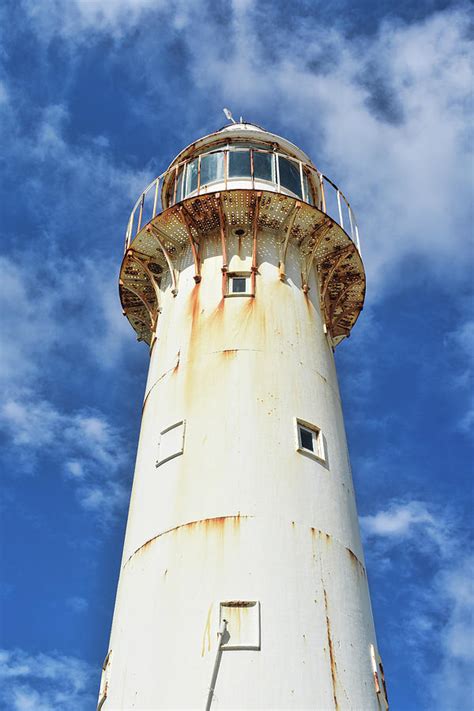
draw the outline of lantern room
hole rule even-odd
[[[185,199],[210,192],[233,189],[249,189],[279,192],[299,199],[318,208],[322,208],[322,195],[319,174],[307,155],[290,142],[249,123],[239,123],[230,125],[192,144],[179,154],[168,169],[163,188],[162,199],[164,207],[170,207]]]

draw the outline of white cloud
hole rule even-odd
[[[2,275],[0,290],[3,306],[0,318],[0,338],[2,354],[0,369],[0,383],[9,391],[14,391],[19,387],[26,387],[37,381],[39,374],[43,375],[53,353],[67,349],[71,354],[76,346],[87,351],[97,367],[106,369],[115,365],[134,342],[128,324],[122,314],[117,294],[116,279],[117,265],[111,261],[86,257],[74,261],[52,255],[50,259],[38,260],[35,253],[14,258],[0,257],[0,268]]]
[[[12,443],[18,446],[29,445],[37,448],[51,443],[55,438],[62,419],[58,412],[47,401],[39,402],[33,407],[26,403],[8,399],[0,406],[0,421],[7,425],[11,435]]]
[[[0,268],[2,275],[0,282],[0,294],[3,306],[0,313],[1,325],[0,329],[2,358],[0,364],[0,380],[4,386],[18,379],[24,382],[24,378],[36,374],[36,365],[34,356],[39,343],[44,348],[50,348],[54,343],[56,331],[52,317],[52,303],[44,299],[39,289],[30,290],[31,276],[18,265],[6,257],[0,257]],[[52,299],[56,296],[53,290]],[[33,280],[33,286],[38,287]]]
[[[83,462],[76,460],[70,460],[65,463],[65,474],[71,477],[77,479],[82,479],[85,475],[84,465]]]
[[[474,353],[474,320],[468,320],[462,324],[455,330],[449,333],[446,338],[448,344],[456,347],[462,351],[466,356],[472,360]]]
[[[466,707],[466,699],[474,698],[474,560],[471,554],[461,553],[454,557],[450,562],[446,560],[424,602],[425,609],[444,621],[437,634],[435,624],[426,637],[427,645],[433,645],[433,630],[435,631],[434,639],[440,653],[440,664],[431,674],[430,685],[432,700],[432,707],[436,711],[455,711]]]
[[[449,280],[466,275],[470,259],[456,259],[465,247],[466,233],[472,222],[469,179],[470,172],[469,103],[472,81],[467,34],[468,14],[463,8],[445,10],[415,24],[385,22],[376,35],[350,40],[339,29],[313,26],[310,34],[306,21],[293,21],[290,31],[279,27],[279,42],[273,43],[271,30],[264,41],[258,32],[259,6],[248,2],[232,3],[229,13],[229,32],[219,33],[211,12],[183,1],[167,21],[179,16],[180,29],[175,29],[186,47],[184,71],[189,71],[199,96],[212,94],[217,104],[231,104],[249,120],[253,114],[270,116],[290,133],[301,135],[318,165],[342,186],[359,214],[364,258],[367,266],[370,298],[383,288],[406,258],[420,258],[440,277],[445,277],[446,259],[450,259]],[[92,204],[82,206],[93,213],[113,195],[115,203],[124,198],[133,201],[151,176],[150,172],[131,173],[105,160],[106,143],[92,139],[88,146],[69,146],[63,135],[69,113],[62,103],[46,107],[39,116],[34,134],[25,147],[36,160],[53,159],[60,168],[61,182],[71,185],[71,194],[83,194]],[[113,2],[49,0],[45,3],[26,3],[36,23],[44,15],[51,24],[74,17],[74,37],[102,32],[130,31],[140,14],[161,9],[147,0],[118,0]],[[111,342],[126,329],[108,290],[101,303]],[[70,223],[68,196],[60,194],[49,224]],[[41,185],[35,177],[30,178],[32,195],[44,200]],[[163,89],[151,71],[149,92]],[[87,188],[92,184],[100,187],[100,198],[96,202]],[[145,40],[138,45],[147,47],[147,62],[151,51]],[[272,62],[267,61],[269,43],[272,48]]]
[[[277,41],[270,25],[266,34],[259,32],[259,20],[266,10],[252,3],[235,3],[229,15],[230,32],[218,33],[210,16],[185,37],[190,71],[200,94],[212,95],[217,105],[228,105],[250,121],[254,116],[269,117],[287,132],[301,137],[317,165],[341,186],[352,202],[360,222],[363,253],[368,272],[371,296],[398,270],[404,259],[418,257],[440,277],[446,278],[446,262],[449,258],[449,281],[466,276],[469,259],[466,254],[466,238],[472,223],[470,178],[472,155],[470,135],[470,95],[473,81],[468,34],[469,15],[463,8],[445,10],[417,23],[386,22],[375,35],[349,40],[342,31],[292,17],[291,28],[278,27]]]
[[[31,473],[35,470],[36,455],[45,454],[64,462],[64,474],[71,483],[82,507],[97,514],[98,519],[106,521],[123,507],[126,496],[123,481],[123,471],[128,449],[119,432],[102,413],[87,409],[74,412],[65,411],[43,396],[49,378],[56,382],[55,364],[63,358],[72,364],[74,351],[89,354],[88,358],[74,364],[75,375],[80,375],[80,370],[111,369],[123,355],[126,346],[133,343],[117,298],[110,296],[117,291],[110,274],[110,294],[104,276],[105,269],[97,260],[87,259],[75,263],[59,258],[38,262],[30,257],[17,264],[11,259],[0,257],[0,266],[3,276],[0,287],[3,297],[1,340],[0,384],[3,391],[3,400],[0,404],[0,426],[9,434],[9,441],[19,454],[21,461],[21,471]],[[91,480],[96,491],[102,492],[101,507],[91,505]],[[111,316],[114,306],[117,316]]]
[[[127,346],[133,346],[133,337],[127,322],[122,315],[117,292],[117,270],[120,262],[127,215],[127,205],[131,207],[139,192],[151,177],[150,171],[134,171],[116,164],[104,140],[85,139],[72,145],[64,138],[69,115],[63,104],[53,104],[30,114],[33,126],[23,130],[22,101],[19,96],[7,119],[0,126],[5,147],[3,157],[7,163],[24,177],[16,193],[19,206],[33,222],[24,235],[21,220],[14,236],[4,233],[13,248],[9,257],[0,257],[2,310],[0,328],[2,356],[0,367],[0,383],[9,388],[28,385],[42,373],[52,350],[86,348],[99,367],[109,368],[115,365]],[[65,249],[67,240],[71,243],[71,249]]]
[[[134,30],[139,20],[141,39],[134,48],[137,62],[146,69],[163,47],[150,45],[145,16],[151,11],[163,24],[166,39],[177,37],[184,46],[183,73],[191,78],[195,92],[187,102],[187,114],[206,97],[212,96],[216,108],[228,104],[246,119],[272,117],[268,129],[281,126],[284,133],[299,135],[320,169],[334,179],[348,195],[359,217],[363,251],[373,298],[406,259],[420,258],[439,278],[446,278],[446,259],[450,259],[449,280],[466,277],[469,259],[457,259],[465,250],[467,231],[472,223],[470,178],[472,155],[470,136],[470,97],[473,80],[468,33],[469,15],[466,6],[446,9],[418,22],[385,21],[375,34],[349,38],[336,26],[328,27],[294,15],[290,27],[272,27],[270,10],[252,2],[234,2],[229,5],[226,32],[219,26],[211,7],[182,0],[162,19],[160,13],[165,5],[147,0],[72,0],[49,0],[40,4],[28,0],[25,6],[35,27],[44,38],[58,33],[72,43],[87,41],[104,33],[117,39]],[[62,128],[67,116],[63,106],[51,106],[44,113],[37,132],[36,151],[64,151]],[[143,100],[159,92],[160,102],[178,104],[179,95],[163,96],[162,76],[146,71],[148,84]],[[73,152],[71,160],[82,170],[84,158]],[[260,32],[263,15],[270,22],[267,33]],[[136,186],[136,196],[147,182],[142,175]],[[103,169],[94,155],[94,171]]]
[[[469,435],[474,428],[474,320],[468,320],[461,324],[454,330],[446,334],[444,344],[452,359],[462,360],[463,365],[463,369],[460,373],[455,371],[450,376],[450,381],[454,387],[465,392],[467,401],[465,411],[456,424],[457,430],[465,434]]]
[[[40,3],[30,0],[25,0],[24,5],[28,15],[44,38],[48,40],[57,35],[72,42],[83,43],[105,33],[119,40],[144,19],[144,15],[148,11],[165,7],[165,3],[159,0],[44,0]]]
[[[125,506],[127,495],[124,479],[128,453],[128,449],[120,431],[111,425],[101,413],[86,411],[66,413],[55,408],[52,403],[45,400],[38,400],[35,393],[23,391],[18,399],[8,398],[0,407],[0,427],[9,435],[12,446],[20,448],[24,456],[26,447],[29,453],[43,453],[47,445],[47,456],[65,460],[64,474],[75,488],[75,492],[81,506],[86,510],[95,512],[100,521],[106,522]]]
[[[431,531],[436,524],[434,517],[429,511],[425,503],[418,501],[410,501],[406,503],[391,503],[389,507],[385,510],[378,512],[374,515],[362,516],[360,519],[361,527],[367,536],[378,536],[399,539],[403,539],[410,538],[416,534],[416,529],[420,527],[425,530]]]
[[[384,563],[398,551],[400,576],[403,570],[405,594],[402,604],[397,601],[403,611],[400,621],[403,630],[410,629],[410,635],[399,640],[404,648],[411,647],[411,654],[417,655],[421,661],[419,673],[423,678],[427,696],[430,700],[430,707],[439,711],[456,711],[464,706],[464,702],[474,690],[472,673],[474,661],[474,558],[466,551],[462,534],[446,511],[422,501],[394,501],[373,515],[361,517],[361,527],[368,540],[367,551],[378,560],[372,567],[375,574],[386,575],[386,567]],[[412,579],[420,565],[421,555],[432,575],[421,585],[414,583]],[[436,656],[426,653],[430,649],[436,649]],[[397,643],[395,634],[392,639],[393,646]]]
[[[84,598],[80,596],[71,596],[66,602],[68,607],[74,612],[79,614],[84,612],[88,609],[89,605],[88,601]]]
[[[35,459],[24,452],[56,456],[73,486],[82,506],[92,511],[89,479],[103,494],[101,506],[94,509],[101,519],[108,520],[123,504],[125,497],[121,470],[126,457],[120,435],[102,414],[86,409],[71,413],[45,395],[52,385],[55,391],[67,362],[74,371],[70,384],[93,369],[112,370],[134,344],[133,334],[122,315],[117,292],[117,268],[121,253],[123,224],[116,228],[116,250],[111,246],[109,258],[100,257],[100,248],[114,230],[114,211],[118,202],[126,204],[136,198],[137,183],[146,183],[145,176],[115,165],[103,140],[71,145],[65,140],[65,128],[69,119],[68,111],[60,104],[48,106],[37,114],[32,113],[33,130],[23,135],[21,117],[14,105],[8,122],[0,128],[5,135],[5,157],[26,175],[29,214],[34,215],[36,240],[25,241],[22,234],[15,235],[15,250],[10,257],[0,257],[0,294],[2,301],[0,332],[1,349],[0,382],[4,397],[0,407],[0,419],[18,453],[22,472],[35,470]],[[74,249],[67,251],[60,247],[61,239],[74,240]],[[78,243],[87,234],[82,255]],[[19,244],[27,246],[27,251],[18,250]]]
[[[0,653],[0,697],[3,707],[16,711],[59,711],[65,708],[84,711],[94,707],[95,698],[91,691],[91,681],[98,674],[87,663],[76,657],[66,656],[55,653],[31,655],[24,651],[2,649]]]
[[[0,106],[3,104],[7,104],[9,100],[9,95],[7,87],[5,82],[1,81],[0,82]]]

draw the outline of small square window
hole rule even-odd
[[[227,292],[226,296],[251,296],[251,275],[248,273],[228,273],[227,278]]]
[[[226,634],[222,637],[221,648],[224,650],[260,650],[260,605],[259,601],[234,600],[220,603],[220,624],[224,619],[226,622]]]
[[[181,421],[163,430],[160,434],[158,458],[156,464],[157,467],[173,458],[182,454],[184,450],[185,424],[185,421]]]
[[[298,419],[296,420],[297,438],[297,450],[302,453],[310,455],[323,462],[326,462],[326,455],[324,437],[320,429],[316,426]]]

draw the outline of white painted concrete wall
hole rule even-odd
[[[287,283],[280,282],[274,235],[259,234],[256,297],[221,298],[222,259],[217,235],[206,240],[200,285],[194,284],[191,260],[185,260],[176,298],[166,289],[150,365],[131,503],[110,645],[110,661],[106,672],[107,696],[102,709],[205,709],[216,655],[220,601],[258,601],[260,605],[260,650],[225,650],[221,657],[212,709],[355,709],[362,711],[384,708],[380,694],[376,695],[369,647],[376,644],[333,355],[322,327],[315,274],[307,298],[300,289],[300,260],[298,250],[290,244],[286,261]],[[296,451],[295,417],[314,423],[325,435],[328,467]],[[156,468],[160,431],[184,419],[186,423],[184,453]],[[252,638],[255,607],[242,609],[229,623],[230,641],[245,637],[247,624]],[[229,242],[230,271],[250,269],[250,241],[244,240],[239,251],[237,240]]]

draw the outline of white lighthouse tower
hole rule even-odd
[[[377,649],[333,353],[335,346],[349,334],[364,304],[365,280],[356,222],[351,207],[337,187],[317,170],[308,157],[288,140],[241,121],[191,143],[141,195],[129,219],[119,292],[125,314],[151,355],[131,501],[109,648],[103,670],[98,707],[106,711],[176,709],[301,709],[376,711],[388,708],[382,667]]]

